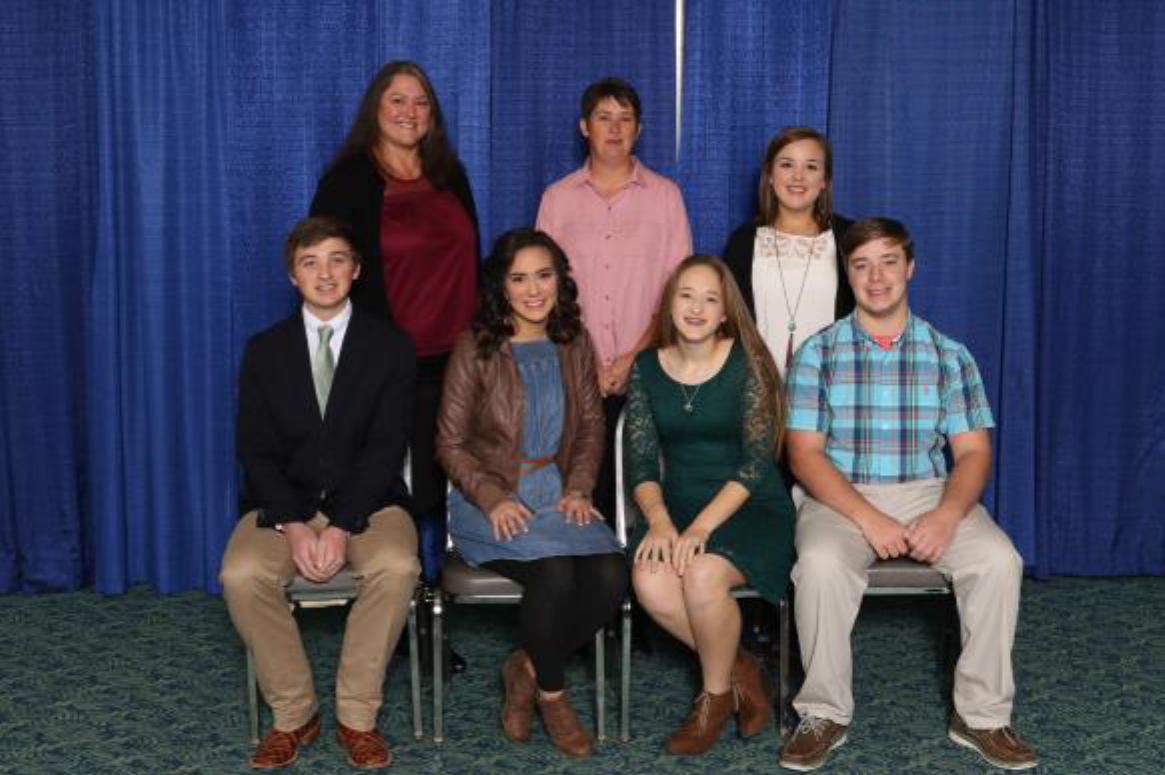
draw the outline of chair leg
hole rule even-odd
[[[595,656],[596,727],[596,737],[599,743],[606,741],[605,731],[606,727],[605,711],[606,707],[605,636],[604,630],[601,626],[596,633],[594,642]]]
[[[409,603],[408,622],[410,674],[414,738],[419,741],[424,738],[422,715],[421,698],[420,661],[417,618],[418,592],[414,590],[414,594]]]
[[[257,745],[259,741],[259,709],[255,659],[253,651],[248,647],[246,651],[248,696],[249,700],[249,725],[250,741],[253,745]]]
[[[632,626],[632,606],[630,598],[624,601],[622,608],[622,634],[620,646],[621,650],[621,687],[620,740],[627,743],[630,739],[630,678],[631,664]]]
[[[789,716],[790,699],[788,695],[790,688],[789,684],[790,660],[790,626],[789,605],[787,597],[782,597],[778,603],[778,616],[779,664],[777,696],[778,708],[778,728],[782,739],[788,734],[791,726]]]
[[[443,719],[443,685],[444,681],[443,636],[443,592],[437,588],[433,593],[431,608],[432,650],[433,719],[433,743],[440,744],[444,742]]]

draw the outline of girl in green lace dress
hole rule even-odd
[[[783,392],[778,372],[748,313],[729,270],[717,257],[691,256],[679,265],[666,284],[660,303],[654,349],[645,350],[636,359],[630,379],[625,425],[625,453],[633,495],[645,519],[632,538],[634,586],[640,603],[663,628],[698,653],[704,683],[685,722],[665,741],[669,751],[679,754],[700,754],[714,744],[729,716],[735,715],[738,734],[748,737],[765,729],[772,713],[759,660],[739,647],[741,615],[730,590],[747,583],[775,603],[786,588],[793,556],[793,507],[776,464],[784,423]]]

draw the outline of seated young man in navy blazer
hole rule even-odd
[[[327,218],[309,218],[299,223],[287,238],[285,254],[290,278],[301,294],[303,305],[291,317],[250,338],[240,372],[236,446],[245,476],[245,512],[227,545],[221,576],[230,616],[244,641],[254,652],[259,685],[274,714],[273,728],[254,751],[250,766],[261,769],[282,767],[296,760],[298,746],[315,740],[321,728],[310,668],[283,589],[297,572],[315,583],[329,580],[348,562],[361,586],[348,618],[336,683],[336,736],[355,768],[379,768],[391,764],[391,752],[376,727],[385,671],[404,624],[419,571],[416,532],[405,506],[409,496],[399,475],[405,457],[415,380],[415,358],[410,338],[388,324],[354,310],[347,296],[361,268],[355,240],[346,224]]]

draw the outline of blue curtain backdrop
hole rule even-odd
[[[491,121],[487,128],[491,149],[490,198],[500,209],[489,230],[491,239],[505,229],[534,222],[542,191],[552,182],[579,167],[587,149],[579,130],[580,98],[587,85],[607,75],[622,77],[634,85],[641,99],[643,126],[636,153],[646,164],[664,175],[674,175],[675,116],[675,3],[671,0],[608,2],[541,2],[537,0],[498,0],[492,4]]]
[[[812,0],[776,0],[760,3],[749,0],[690,0],[685,3],[682,128],[679,178],[687,201],[696,251],[720,254],[732,229],[756,216],[758,175],[769,140],[785,126],[811,126],[825,132],[829,90],[832,14],[831,4]]]
[[[1165,292],[1165,60],[1161,55],[1165,11],[1150,2],[970,0],[931,4],[878,0],[685,3],[682,127],[676,160],[674,2],[367,2],[288,0],[275,7],[236,0],[8,2],[0,30],[1,235],[9,249],[8,277],[0,296],[0,590],[41,591],[90,583],[109,593],[143,581],[162,591],[217,587],[217,564],[234,519],[237,475],[232,444],[235,374],[244,337],[290,312],[294,300],[279,263],[281,237],[306,208],[319,174],[340,142],[369,76],[389,58],[416,58],[433,76],[481,211],[484,240],[533,218],[541,188],[582,161],[576,105],[584,84],[605,74],[622,74],[638,86],[646,109],[640,156],[683,186],[699,250],[718,251],[729,229],[753,215],[757,168],[768,137],[787,124],[825,128],[835,140],[837,208],[848,215],[893,214],[916,234],[920,264],[913,296],[918,312],[970,346],[984,371],[1000,427],[991,504],[1035,573],[1165,574],[1165,319],[1152,303]]]

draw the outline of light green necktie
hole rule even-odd
[[[335,360],[329,344],[334,330],[328,325],[323,325],[318,330],[319,342],[313,363],[313,379],[321,416],[325,414],[328,399],[333,380],[335,369]]]

